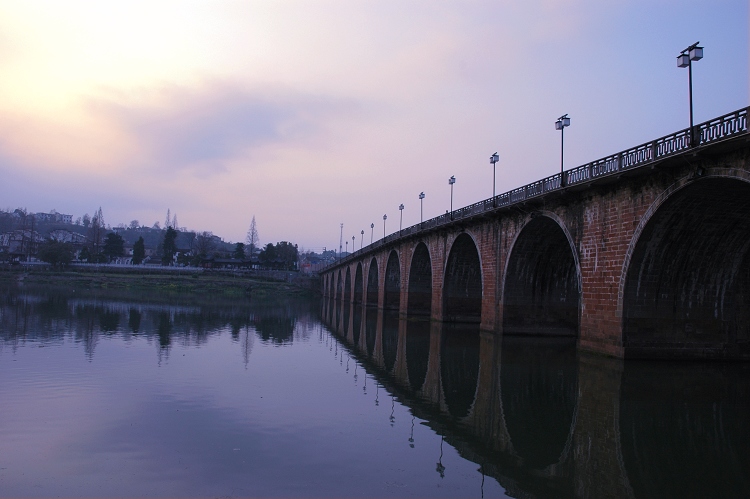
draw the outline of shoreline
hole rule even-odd
[[[203,301],[279,299],[285,297],[315,297],[315,277],[295,276],[287,281],[239,272],[193,269],[168,270],[160,272],[158,268],[132,269],[125,267],[71,268],[61,269],[27,268],[0,269],[0,288],[18,288],[113,294],[136,294],[149,300],[166,301],[189,299]]]

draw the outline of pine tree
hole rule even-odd
[[[171,227],[172,225],[172,223],[170,209],[168,208],[165,221],[164,226],[165,229]]]
[[[249,254],[250,258],[254,255],[259,239],[255,217],[253,214],[252,220],[247,234],[246,240],[248,244]]]

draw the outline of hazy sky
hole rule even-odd
[[[375,222],[375,238],[383,236],[382,214],[388,214],[388,233],[398,230],[400,203],[404,203],[404,227],[420,222],[418,192],[425,191],[424,219],[446,212],[450,202],[449,176],[455,175],[454,208],[492,196],[491,154],[498,150],[497,189],[500,193],[559,171],[560,133],[553,128],[556,117],[569,112],[572,125],[565,130],[565,160],[567,169],[688,126],[688,71],[675,66],[679,51],[698,40],[705,47],[704,58],[692,67],[696,123],[750,105],[748,0],[660,0],[392,1],[79,1],[0,1],[0,207],[84,215],[102,207],[106,223],[162,223],[169,207],[181,226],[212,231],[226,240],[242,241],[255,214],[262,243],[290,240],[308,249],[338,248],[341,221],[345,239],[370,242],[370,223]]]

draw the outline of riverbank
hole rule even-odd
[[[194,299],[210,301],[232,299],[271,299],[280,297],[312,295],[314,287],[312,278],[298,277],[284,281],[246,274],[211,271],[169,271],[159,272],[158,267],[147,272],[128,272],[123,269],[87,269],[81,268],[58,270],[48,268],[32,269],[25,268],[0,271],[0,286],[6,287],[11,286],[77,291],[125,292],[130,295],[141,294],[164,299],[190,297]]]

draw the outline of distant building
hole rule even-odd
[[[53,210],[49,213],[39,212],[33,215],[37,221],[52,222],[70,224],[72,224],[72,215],[58,213],[56,210]]]

